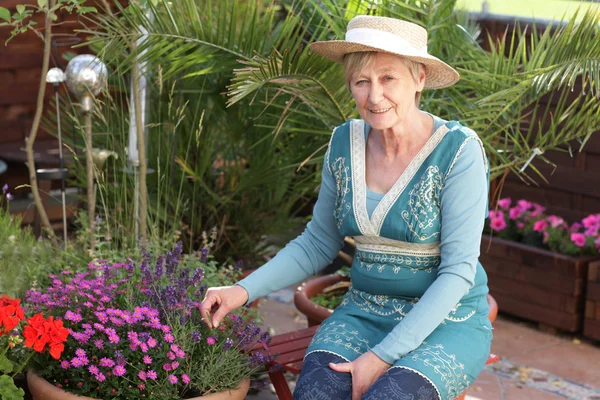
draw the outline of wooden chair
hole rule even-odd
[[[311,327],[284,334],[274,336],[269,347],[269,354],[278,356],[275,363],[281,364],[282,368],[276,371],[269,372],[269,377],[275,389],[277,395],[280,400],[292,400],[292,394],[284,375],[284,371],[288,371],[299,375],[302,366],[305,353],[313,337],[320,325],[316,325]],[[497,315],[498,307],[496,302],[492,296],[488,295],[488,302],[490,306],[489,319],[493,323]],[[501,358],[494,354],[490,354],[485,365],[499,361]],[[460,395],[456,400],[464,400],[466,392]]]

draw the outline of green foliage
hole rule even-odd
[[[343,37],[347,22],[358,13],[395,17],[412,21],[426,28],[429,35],[428,50],[455,67],[463,77],[458,84],[446,89],[424,92],[421,103],[422,108],[447,119],[456,119],[475,130],[481,138],[490,159],[492,178],[501,175],[508,169],[517,174],[536,147],[542,151],[555,149],[577,138],[583,146],[600,122],[600,106],[595,97],[598,93],[600,44],[597,40],[600,13],[591,11],[559,23],[555,30],[551,25],[540,34],[532,27],[519,27],[503,41],[495,42],[495,38],[479,39],[479,28],[459,12],[454,12],[455,0],[353,1],[345,7],[344,3],[333,0],[306,0],[292,2],[290,6],[303,23],[310,24],[315,35],[306,40],[305,45],[322,38],[319,32],[330,32],[332,36]],[[281,132],[303,132],[327,131],[343,122],[351,113],[343,114],[339,110],[352,110],[351,99],[346,95],[340,67],[332,68],[332,62],[317,61],[324,65],[313,69],[312,54],[304,48],[297,50],[277,49],[269,56],[256,56],[242,68],[238,68],[229,92],[232,103],[269,89],[285,92],[276,102],[266,104],[265,110],[283,110],[282,120],[287,121]],[[583,92],[573,93],[574,82],[582,82]],[[556,107],[545,106],[545,100],[551,94]],[[479,44],[486,40],[493,51],[485,51]],[[526,33],[534,31],[531,40],[526,40]],[[321,146],[327,142],[326,137],[321,137]],[[311,107],[319,112],[307,112]],[[524,179],[534,179],[524,174]]]
[[[24,390],[15,386],[13,378],[7,375],[0,375],[0,400],[22,400],[24,397]]]

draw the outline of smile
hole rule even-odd
[[[373,113],[377,114],[381,114],[386,112],[390,110],[391,108],[392,107],[384,109],[378,110],[369,110]]]

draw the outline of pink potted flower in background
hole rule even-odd
[[[523,199],[518,201],[508,198],[502,198],[490,209],[482,243],[480,260],[488,275],[490,292],[502,306],[501,311],[574,333],[583,328],[584,317],[586,280],[588,273],[596,270],[600,257],[600,214],[593,214],[569,225],[561,216],[547,214],[543,206]],[[598,302],[600,310],[600,284],[598,290]],[[600,324],[597,332],[600,339]]]

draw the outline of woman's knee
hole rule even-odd
[[[441,400],[437,389],[430,380],[415,371],[408,369],[395,367],[397,368],[391,368],[374,383],[364,394],[362,399],[367,400],[400,399],[429,400]]]
[[[346,373],[341,373],[334,371],[329,367],[329,363],[344,363],[348,361],[334,354],[325,352],[315,352],[308,355],[304,360],[301,372],[294,391],[294,400],[330,399],[351,400],[352,382],[351,375]]]

